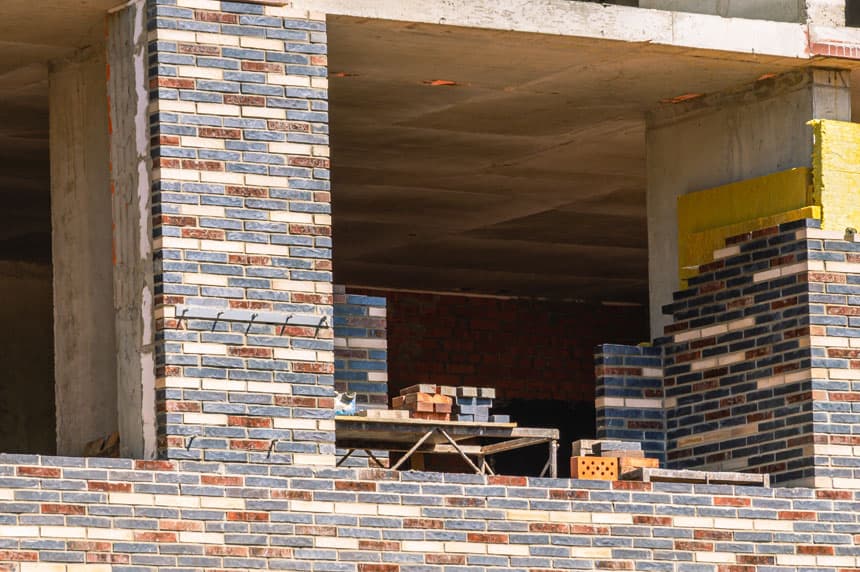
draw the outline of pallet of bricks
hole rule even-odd
[[[392,410],[408,412],[409,418],[439,421],[461,421],[491,423],[510,423],[510,417],[506,415],[491,415],[490,411],[495,397],[495,389],[464,386],[453,386],[429,384],[418,384],[406,388],[400,391],[400,395],[392,399]]]
[[[618,480],[626,473],[630,473],[639,468],[659,468],[659,460],[646,457],[640,443],[636,442],[607,440],[580,440],[573,443],[572,456],[570,460],[570,471],[572,479],[599,480]]]

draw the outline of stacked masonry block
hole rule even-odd
[[[332,297],[325,22],[321,16],[261,4],[210,0],[147,0],[152,192],[155,272],[156,376],[159,452],[162,458],[288,464],[332,464],[334,458]]]
[[[346,288],[342,286],[334,286],[335,390],[342,392],[356,393],[356,410],[372,408],[386,408],[388,403],[388,392],[386,320],[386,300],[382,297],[346,293]]]
[[[392,410],[407,411],[409,418],[442,421],[451,421],[456,388],[449,386],[438,386],[430,384],[419,384],[402,389],[399,396],[392,398]]]
[[[659,348],[605,344],[595,348],[596,401],[597,439],[614,439],[640,442],[648,456],[665,461],[665,418],[663,400],[663,385],[662,352]]]
[[[0,456],[0,571],[9,572],[131,572],[229,570],[317,570],[325,572],[448,572],[459,570],[494,572],[578,569],[676,572],[846,572],[860,568],[860,491],[765,488],[719,485],[593,481],[354,469],[342,469],[186,461],[148,461]]]

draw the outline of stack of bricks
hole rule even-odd
[[[639,442],[608,440],[581,440],[573,443],[570,465],[572,478],[600,480],[616,480],[640,468],[660,468],[660,459],[648,457]]]
[[[490,415],[490,410],[492,407],[495,396],[495,388],[464,386],[456,388],[456,394],[455,407],[453,419],[459,421],[484,422],[510,422],[510,417],[501,415]]]
[[[388,390],[386,322],[386,299],[382,297],[360,295],[347,293],[345,287],[335,285],[334,290],[334,348],[335,367],[334,378],[336,391],[356,394],[356,411],[377,408],[384,409],[388,403]]]
[[[455,388],[448,386],[439,386],[431,384],[417,384],[401,390],[400,395],[392,400],[392,407],[396,410],[408,410],[411,418],[428,420],[443,421],[451,420],[451,416],[454,400]]]

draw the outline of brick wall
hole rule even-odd
[[[573,303],[441,295],[369,290],[367,294],[384,296],[388,303],[389,383],[392,392],[416,383],[428,383],[496,387],[499,400],[519,399],[594,402],[593,348],[601,342],[637,343],[648,338],[647,310],[641,307],[626,307]]]
[[[334,297],[335,372],[334,377],[336,391],[356,392],[356,406],[358,410],[374,407],[379,408],[387,408],[389,403],[388,394],[386,318],[386,301],[384,297],[353,294],[347,294],[344,286],[335,286]]]
[[[278,569],[342,572],[440,572],[465,567],[480,571],[585,569],[702,572],[834,571],[857,569],[860,556],[860,514],[856,510],[860,492],[804,489],[776,489],[706,485],[557,480],[413,472],[166,461],[16,457],[0,457],[0,569],[4,572],[116,572]]]
[[[665,418],[663,396],[663,357],[661,348],[604,344],[597,347],[595,355],[596,397],[596,438],[601,439],[615,439],[641,442],[647,455],[665,462]]]
[[[778,482],[805,479],[813,475],[812,442],[812,411],[808,311],[806,221],[799,221],[728,239],[726,248],[715,252],[715,261],[702,267],[699,275],[689,280],[690,288],[676,293],[674,302],[665,308],[675,319],[666,331],[670,336],[665,343],[665,388],[667,424],[667,453],[670,466],[770,472]]]
[[[332,305],[325,16],[259,4],[210,0],[148,0],[150,117],[155,274],[156,365],[159,453],[160,457],[293,464],[332,464],[334,450]]]
[[[811,271],[806,275],[809,294],[810,343],[812,350],[811,376],[813,449],[815,464],[814,486],[841,488],[860,488],[860,433],[860,334],[860,242],[855,242],[853,235],[849,241],[842,232],[826,231],[811,228],[806,231],[808,257]]]

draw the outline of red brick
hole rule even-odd
[[[61,469],[50,467],[39,467],[19,466],[16,471],[18,476],[24,476],[46,478],[59,478],[61,475]]]

